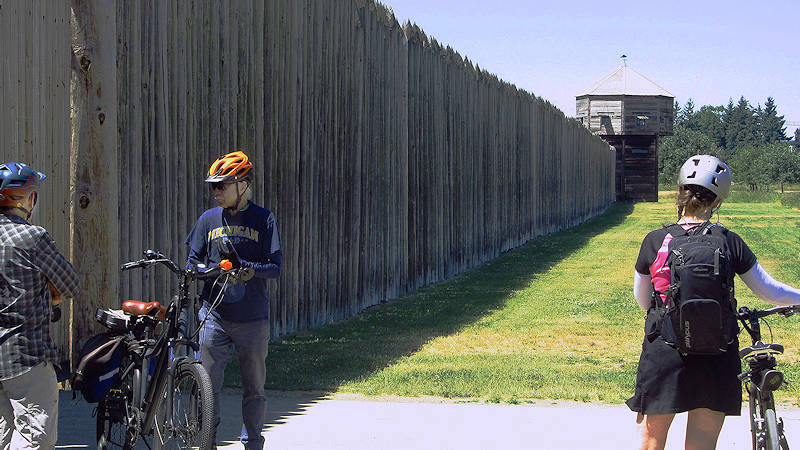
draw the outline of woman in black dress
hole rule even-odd
[[[635,395],[626,402],[631,410],[636,412],[642,438],[641,449],[663,449],[669,428],[676,413],[688,412],[685,449],[714,449],[726,415],[740,415],[742,403],[742,388],[737,376],[742,369],[738,355],[738,341],[734,338],[726,351],[718,355],[683,355],[675,348],[666,344],[660,335],[653,340],[644,338],[637,374]],[[727,165],[715,157],[706,154],[691,157],[682,167],[678,179],[677,205],[679,224],[688,232],[709,220],[730,191],[731,173]],[[667,264],[668,246],[673,237],[665,227],[650,232],[643,241],[635,267],[634,280],[634,294],[640,307],[648,311],[648,317],[659,312],[655,302],[660,301],[669,309],[666,293],[670,283],[670,270]],[[800,303],[800,291],[775,280],[762,268],[745,242],[734,232],[725,229],[725,236],[735,272],[758,297],[771,303],[784,305]]]

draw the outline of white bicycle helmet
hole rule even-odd
[[[680,186],[691,185],[698,185],[706,188],[711,191],[722,200],[726,198],[730,192],[732,174],[728,166],[716,157],[709,155],[696,155],[689,158],[682,166],[676,183]]]

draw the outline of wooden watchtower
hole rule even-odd
[[[616,149],[616,195],[618,201],[658,201],[658,137],[673,134],[674,96],[630,67],[622,65],[587,89],[576,95],[576,117],[593,133],[598,135]]]

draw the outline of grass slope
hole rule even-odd
[[[644,315],[631,295],[632,268],[642,239],[647,232],[673,220],[672,193],[662,192],[662,202],[613,205],[604,215],[575,228],[533,240],[526,245],[461,276],[369,310],[350,320],[290,335],[271,345],[267,364],[269,389],[344,392],[370,395],[435,396],[516,403],[530,399],[563,399],[620,403],[632,394],[641,340]],[[795,286],[800,285],[798,211],[780,206],[778,198],[760,202],[726,202],[719,220],[745,238],[764,266],[777,278]],[[784,343],[788,351],[781,361],[789,380],[800,380],[800,327],[797,320],[775,320],[771,322],[776,341]],[[739,280],[737,294],[740,304],[762,306]],[[228,384],[239,385],[237,366],[233,361],[225,379]],[[798,398],[800,383],[792,383],[780,394],[785,398]]]

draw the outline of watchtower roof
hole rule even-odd
[[[674,98],[674,95],[630,67],[626,66],[620,66],[587,89],[576,95],[576,97],[580,97],[590,95],[625,95],[648,96],[662,96]]]

